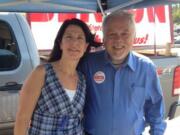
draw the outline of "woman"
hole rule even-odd
[[[70,20],[66,20],[62,25],[59,31],[55,40],[54,46],[50,56],[49,62],[46,64],[38,66],[29,76],[25,82],[22,88],[20,96],[19,106],[18,110],[15,124],[14,135],[27,135],[27,131],[29,135],[83,135],[82,120],[82,112],[85,100],[85,81],[84,77],[81,73],[76,70],[76,68],[83,55],[84,55],[88,52],[91,45],[95,45],[94,41],[94,37],[91,33],[88,27],[85,23],[80,20],[76,19],[72,19]]]

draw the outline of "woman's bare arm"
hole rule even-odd
[[[29,75],[24,84],[20,92],[20,95],[18,109],[16,117],[14,132],[14,135],[25,135],[27,134],[27,130],[29,126],[32,114],[35,107],[38,99],[40,95],[42,86],[43,86],[44,82],[45,70],[43,66],[41,66],[43,65],[39,66]]]

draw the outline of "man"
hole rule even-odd
[[[82,66],[82,70],[86,76],[87,82],[87,91],[86,102],[84,112],[84,121],[85,131],[90,135],[140,135],[144,130],[146,124],[150,124],[150,131],[149,131],[151,135],[163,135],[166,125],[163,119],[164,117],[164,106],[161,87],[158,77],[156,73],[156,69],[152,61],[144,56],[142,56],[131,51],[135,34],[135,25],[133,15],[125,11],[117,11],[112,13],[105,18],[103,24],[103,32],[104,36],[103,43],[104,41],[105,50],[100,52],[92,53],[84,62]]]

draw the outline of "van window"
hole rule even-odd
[[[6,71],[15,69],[19,64],[20,62],[20,56],[19,49],[17,44],[17,40],[16,42],[15,37],[12,31],[10,26],[5,22],[0,20],[0,71]]]

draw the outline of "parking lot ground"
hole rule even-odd
[[[180,116],[177,117],[171,120],[166,120],[167,124],[167,127],[165,131],[164,135],[180,135]],[[149,127],[147,127],[142,135],[151,135],[147,132],[149,131]]]
[[[180,135],[180,116],[177,117],[171,120],[167,120],[167,127],[164,135]]]

